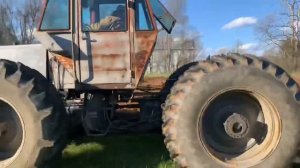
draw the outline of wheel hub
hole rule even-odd
[[[22,122],[18,113],[14,108],[14,107],[9,104],[5,101],[0,99],[0,165],[5,167],[10,164],[19,153],[20,150],[23,142],[23,136],[24,130],[23,129]]]
[[[235,113],[232,114],[232,115],[228,117],[226,121],[224,123],[224,127],[227,134],[229,136],[236,139],[245,137],[248,134],[249,130],[249,122],[245,116]]]
[[[0,138],[4,136],[7,132],[7,128],[8,130],[7,126],[8,128],[7,122],[0,122]]]
[[[199,117],[199,133],[201,144],[203,145],[210,156],[215,159],[226,167],[240,167],[240,165],[250,167],[258,164],[270,155],[274,150],[279,142],[281,126],[280,121],[280,117],[277,110],[269,100],[257,92],[242,90],[228,90],[219,93],[207,100],[209,100],[202,110]]]

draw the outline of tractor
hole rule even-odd
[[[140,88],[149,60],[154,49],[160,28],[171,33],[176,23],[175,19],[159,0],[45,0],[38,26],[35,35],[44,48],[44,53],[40,58],[26,57],[27,61],[34,61],[42,58],[46,61],[39,61],[43,68],[33,65],[29,66],[6,57],[0,60],[0,168],[17,168],[48,167],[49,163],[60,154],[66,144],[69,133],[81,126],[87,136],[105,136],[113,130],[139,131],[152,129],[156,126],[160,126],[165,139],[165,143],[171,157],[179,167],[202,168],[237,167],[246,168],[250,167],[263,168],[285,168],[290,166],[297,154],[300,131],[300,94],[298,85],[285,70],[265,59],[246,54],[230,54],[213,56],[206,60],[189,63],[176,70],[166,81],[162,89],[155,92],[146,87]],[[133,110],[139,112],[138,118],[129,116]],[[122,111],[126,111],[127,115],[123,115]],[[131,129],[137,125],[137,130]]]

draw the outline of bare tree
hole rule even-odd
[[[34,38],[33,33],[36,27],[39,16],[41,5],[41,1],[31,0],[27,0],[24,5],[24,7],[20,8],[17,9],[17,15],[16,17],[19,22],[19,28],[18,26],[20,33],[20,40],[22,44],[31,44],[34,40]]]
[[[9,45],[10,45],[14,44],[17,40],[14,24],[13,22],[14,18],[14,14],[13,9],[9,1],[5,0],[0,0],[0,44]]]
[[[298,0],[284,0],[284,1],[288,8],[289,13],[287,13],[289,18],[290,18],[289,25],[289,27],[291,31],[291,36],[289,37],[290,43],[290,44],[295,52],[299,51],[298,50],[298,46],[300,33],[300,28],[299,30],[300,24],[300,1]]]
[[[199,34],[197,30],[192,29],[189,23],[188,17],[186,14],[186,10],[187,0],[166,0],[162,2],[167,5],[167,7],[170,12],[176,19],[177,23],[171,35],[166,33],[162,31],[159,33],[159,37],[157,41],[156,48],[151,61],[150,66],[151,71],[155,71],[155,69],[166,72],[170,73],[186,63],[194,61],[199,55],[201,53],[202,47],[200,39],[201,39]]]
[[[280,55],[282,61],[281,62],[285,61],[290,63],[283,63],[285,64],[289,64],[289,68],[293,71],[299,69],[298,64],[300,57],[300,47],[299,43],[300,33],[300,0],[281,0],[285,11],[277,15],[272,15],[265,18],[259,25],[257,29],[263,40],[272,46],[275,46],[280,49],[276,55]]]
[[[242,48],[243,44],[243,42],[239,40],[237,40],[235,45],[233,49],[232,48],[232,52],[237,53],[241,53],[239,54],[245,53],[244,49]]]
[[[29,44],[33,43],[34,39],[33,33],[37,24],[41,7],[41,1],[31,0],[27,0],[23,3],[11,3],[11,1],[5,0],[0,0],[0,45],[11,45],[16,43],[25,44]]]
[[[176,60],[171,61],[173,62],[173,66],[171,68],[172,72],[173,71],[186,64],[195,60],[199,55],[202,49],[202,45],[200,40],[200,36],[198,32],[193,32],[190,30],[188,30],[184,32],[183,31],[180,37],[174,43],[171,49],[172,58]]]

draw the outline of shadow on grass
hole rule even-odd
[[[112,136],[96,138],[84,138],[77,140],[75,140],[64,150],[62,159],[56,162],[53,167],[58,168],[171,168],[175,167],[171,160],[163,142],[163,137],[160,135],[118,135],[116,136]]]

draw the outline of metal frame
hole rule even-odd
[[[145,8],[146,8],[149,19],[150,25],[151,23],[151,29],[147,30],[138,30],[137,28],[137,24],[135,24],[135,31],[154,31],[156,27],[155,25],[154,27],[154,24],[155,20],[154,22],[152,16],[151,18],[150,10],[151,4],[150,6],[146,0],[144,0],[145,2],[145,6],[146,4]],[[135,14],[136,14],[137,10],[138,11],[140,10],[136,8],[137,3],[135,1],[134,6],[135,10]],[[137,16],[135,15],[135,22],[136,22]]]

